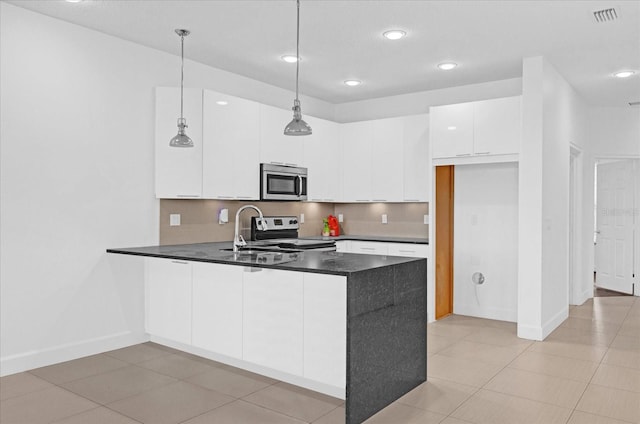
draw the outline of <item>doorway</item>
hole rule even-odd
[[[640,159],[607,159],[596,161],[595,177],[595,235],[594,239],[595,249],[595,284],[596,290],[603,289],[623,294],[634,294],[638,289],[634,287],[638,270],[638,222],[640,218],[638,211],[638,205],[640,201],[638,194],[638,185],[640,185]]]

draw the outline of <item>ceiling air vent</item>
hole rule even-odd
[[[636,101],[632,102],[629,102],[629,105],[632,106],[640,106],[640,101]]]
[[[601,23],[602,22],[606,22],[616,20],[618,16],[616,11],[615,8],[607,8],[609,9],[604,9],[592,12],[596,21],[597,22]]]

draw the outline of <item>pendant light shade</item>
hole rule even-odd
[[[296,62],[296,97],[294,101],[293,112],[293,120],[284,128],[284,135],[293,136],[297,136],[312,135],[312,128],[303,120],[301,111],[300,102],[298,98],[299,72],[300,55],[299,54],[299,39],[300,17],[300,0],[296,0],[297,4],[297,24],[296,47],[296,56],[298,59]]]
[[[183,107],[184,99],[183,90],[184,74],[184,37],[189,35],[190,31],[183,29],[176,29],[175,32],[181,37],[181,90],[180,117],[177,121],[178,132],[176,136],[171,139],[169,145],[172,147],[194,147],[194,143],[186,133],[184,129],[188,127],[185,119],[183,115]]]

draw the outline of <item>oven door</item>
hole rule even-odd
[[[307,178],[306,174],[276,170],[263,169],[261,176],[261,200],[307,200]]]

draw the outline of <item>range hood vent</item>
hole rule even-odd
[[[615,9],[616,8],[607,8],[609,9],[604,9],[596,11],[593,12],[593,15],[596,21],[596,22],[600,23],[605,22],[616,20],[618,17],[617,13]]]

